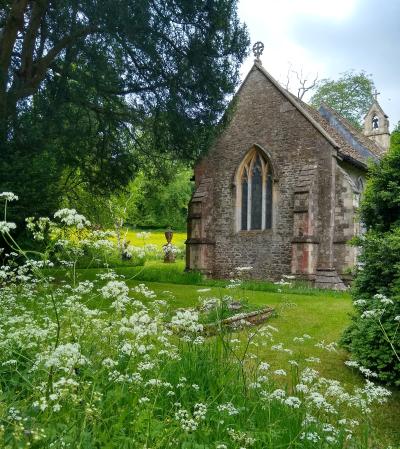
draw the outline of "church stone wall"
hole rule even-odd
[[[189,205],[188,214],[188,237],[186,251],[187,270],[198,270],[208,275],[212,275],[213,271],[214,255],[214,246],[213,213],[213,181],[204,171],[203,163],[196,168],[196,188],[193,194]]]
[[[361,193],[357,182],[363,173],[345,163],[343,167],[338,166],[336,173],[336,187],[335,222],[334,245],[334,265],[337,271],[341,275],[346,275],[344,274],[356,264],[357,248],[348,244],[350,239],[359,233],[360,227],[357,214],[357,210]]]
[[[334,149],[321,134],[258,69],[253,68],[238,95],[235,112],[231,121],[196,171],[196,185],[200,187],[204,177],[212,179],[212,193],[202,200],[210,202],[209,207],[204,206],[201,220],[209,224],[202,231],[207,234],[208,243],[213,245],[212,260],[204,265],[211,268],[210,274],[216,278],[231,277],[238,266],[253,266],[252,276],[256,278],[277,280],[284,274],[291,274],[293,248],[299,251],[298,263],[308,274],[320,263],[328,266],[332,257],[332,220],[331,207],[334,200],[332,193],[335,160],[332,156]],[[274,168],[273,197],[273,228],[262,231],[236,231],[235,220],[235,204],[236,200],[235,173],[246,154],[255,144],[266,151]],[[316,166],[312,209],[312,227],[306,219],[303,235],[295,237],[305,241],[294,241],[294,194],[303,166]],[[187,268],[195,268],[191,255],[191,236],[189,230]],[[209,251],[204,243],[203,252],[206,258]],[[302,260],[308,256],[307,263]]]
[[[317,266],[319,247],[319,241],[316,237],[316,230],[315,226],[318,215],[318,186],[316,182],[318,178],[317,173],[317,165],[311,166],[304,165],[301,170],[297,178],[294,193],[294,206],[293,211],[294,215],[293,226],[292,253],[292,261],[291,272],[300,278],[313,279]]]

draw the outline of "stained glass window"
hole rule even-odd
[[[238,219],[238,228],[241,230],[262,230],[272,228],[272,215],[273,187],[272,174],[270,165],[264,156],[258,149],[254,148],[246,157],[241,168],[238,172],[241,174],[237,184],[237,192],[239,204]]]
[[[241,192],[242,201],[241,208],[241,229],[243,230],[247,230],[247,225],[248,203],[248,184],[247,173],[245,169],[244,173],[245,171],[243,178],[242,177]]]
[[[255,230],[262,229],[262,190],[263,186],[262,171],[262,167],[260,159],[260,156],[258,156],[253,166],[252,172],[251,185],[251,229]]]
[[[266,194],[265,205],[266,203],[265,212],[265,228],[269,230],[272,226],[272,176],[269,172],[266,176]]]

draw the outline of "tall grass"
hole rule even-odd
[[[312,366],[316,358],[307,358],[304,349],[294,350],[274,341],[276,329],[270,325],[252,327],[249,322],[240,333],[230,333],[222,329],[216,337],[207,339],[197,311],[191,308],[171,310],[172,296],[166,301],[142,284],[134,286],[113,270],[86,270],[86,280],[79,279],[79,259],[88,247],[95,249],[110,247],[104,233],[94,232],[89,239],[87,233],[88,221],[74,210],[64,209],[56,214],[58,223],[44,222],[53,229],[59,228],[59,233],[48,233],[50,239],[42,254],[34,260],[11,239],[12,226],[2,225],[3,233],[15,247],[16,256],[25,260],[25,264],[16,262],[12,253],[0,270],[0,393],[0,446],[9,449],[33,448],[70,449],[167,449],[225,449],[328,448],[339,449],[376,447],[380,444],[370,432],[370,416],[376,405],[384,402],[390,392],[368,380],[350,392],[338,381],[322,377]],[[272,368],[272,360],[266,360],[266,348],[292,356],[285,364]],[[31,224],[34,236],[44,242],[45,234],[41,222]],[[57,265],[66,267],[61,273],[47,268],[54,263],[48,256],[60,253]],[[69,235],[71,228],[86,238],[53,240],[55,235]],[[144,272],[143,268],[121,269],[129,279]],[[313,337],[302,334],[295,341],[300,345]],[[194,273],[193,282],[224,282],[200,279]],[[265,289],[274,285],[265,283]]]
[[[195,285],[209,287],[219,287],[224,288],[230,284],[229,280],[206,278],[203,274],[198,271],[185,271],[185,261],[177,261],[173,264],[165,264],[162,262],[149,261],[143,267],[116,267],[117,272],[123,275],[128,279],[146,282],[155,282],[177,284]],[[292,281],[286,285],[277,284],[270,281],[250,280],[243,280],[242,285],[243,289],[251,291],[257,291],[286,293],[303,295],[318,296],[339,297],[346,296],[346,293],[330,290],[323,290],[314,288],[306,283]],[[94,276],[97,271],[93,270],[92,272],[86,270],[83,272],[85,278]]]

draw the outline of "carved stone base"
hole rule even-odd
[[[347,287],[337,273],[335,269],[317,269],[315,279],[315,288],[327,289],[342,290],[347,290]]]
[[[170,253],[167,253],[164,257],[164,263],[175,263],[175,255]]]

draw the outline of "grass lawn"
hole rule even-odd
[[[126,237],[130,244],[134,246],[142,246],[146,244],[153,244],[158,246],[161,248],[166,243],[166,239],[164,234],[165,230],[136,230],[128,229]],[[182,248],[187,237],[185,232],[180,232],[174,231],[172,242],[176,247]]]
[[[165,264],[159,261],[146,261],[145,266],[128,266],[115,268],[117,272],[124,275],[128,279],[146,282],[163,282],[175,284],[195,285],[209,287],[225,287],[230,283],[229,280],[208,279],[198,272],[185,272],[185,262],[182,260],[178,260],[174,264]],[[291,286],[280,285],[267,281],[256,281],[248,280],[243,282],[244,288],[247,290],[280,293],[280,292],[294,294],[306,294],[310,296],[314,296],[345,297],[350,298],[349,294],[330,290],[320,290],[310,287],[306,284],[301,282],[294,282]],[[85,277],[89,278],[94,276],[97,270],[91,273],[90,269],[86,271]]]
[[[349,323],[352,306],[349,293],[311,289],[300,284],[291,287],[277,285],[267,282],[247,282],[244,289],[225,289],[226,281],[204,279],[197,273],[183,273],[183,261],[170,265],[155,262],[149,263],[142,267],[122,268],[117,270],[120,274],[124,274],[127,282],[131,287],[143,283],[156,292],[160,299],[167,299],[173,309],[196,306],[200,297],[231,295],[237,298],[246,298],[251,304],[271,306],[276,310],[276,315],[269,320],[269,324],[279,329],[275,336],[275,344],[282,343],[284,347],[293,350],[293,354],[285,353],[263,348],[265,360],[275,369],[282,368],[289,371],[288,360],[302,359],[302,356],[320,358],[320,363],[308,363],[326,377],[336,379],[351,387],[361,384],[362,378],[358,372],[344,365],[344,361],[350,357],[341,347],[330,352],[315,345],[323,340],[326,344],[338,341],[344,329]],[[375,415],[373,426],[383,442],[400,447],[400,416],[398,412],[400,404],[400,394],[397,390],[388,404],[381,407]],[[92,279],[98,270],[80,270],[80,277],[87,279]],[[308,333],[313,338],[297,344],[293,339]],[[205,286],[209,291],[201,293]],[[253,350],[260,352],[260,347]]]

